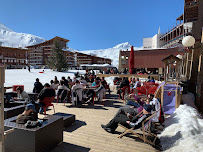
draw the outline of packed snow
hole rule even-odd
[[[168,118],[165,122],[165,130],[159,135],[162,147],[162,148],[168,152],[196,152],[202,152],[203,150],[203,119],[201,119],[199,114],[196,109],[185,104],[184,105],[180,105],[180,107],[176,109],[175,113]]]
[[[40,73],[38,72],[42,72],[43,69],[31,69],[31,72],[30,72],[26,69],[7,69],[5,72],[5,86],[8,87],[12,86],[13,85],[24,85],[24,87],[25,91],[30,92],[32,92],[35,80],[37,79],[35,78],[39,78],[39,79],[42,84],[49,83],[50,83],[50,81],[54,79],[55,76],[57,76],[58,80],[61,80],[61,77],[64,76],[65,76],[66,79],[69,75],[72,79],[74,77],[74,73],[78,72],[76,71],[78,70],[70,70],[67,72],[59,72],[53,71],[49,69],[44,69],[44,73]],[[79,73],[81,74],[85,74],[85,70],[80,70]]]

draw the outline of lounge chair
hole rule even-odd
[[[137,136],[137,137],[142,139],[143,141],[152,145],[155,145],[155,141],[156,141],[157,137],[156,135],[150,132],[150,130],[152,119],[155,115],[156,117],[156,115],[159,110],[157,111],[155,111],[152,115],[142,122],[142,127],[138,128],[141,129],[142,133],[142,135],[141,135],[137,133],[136,132],[137,129],[131,128],[129,129],[124,126],[120,124],[118,125],[121,127],[125,129],[123,133],[117,137],[120,138],[121,138],[128,133],[131,133]],[[154,139],[153,141],[151,141],[148,139],[147,138],[148,135],[150,135],[155,138]],[[141,115],[142,113],[141,111],[137,116]]]

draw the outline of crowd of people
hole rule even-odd
[[[99,101],[101,101],[105,95],[105,87],[107,83],[104,78],[97,77],[93,72],[87,71],[85,75],[79,75],[79,73],[76,73],[72,80],[69,76],[68,78],[63,77],[59,81],[55,75],[54,80],[51,80],[50,83],[45,83],[43,86],[38,77],[34,84],[33,93],[39,94],[37,97],[40,107],[39,113],[43,113],[44,109],[42,108],[46,105],[45,99],[53,102],[54,98],[56,98],[57,102],[63,102],[64,100],[71,101],[73,106],[77,106],[77,105],[85,103],[92,104],[95,96],[97,95]],[[137,128],[141,127],[142,122],[152,114],[152,112],[160,110],[160,103],[158,99],[154,98],[154,94],[149,94],[147,100],[140,99],[136,92],[135,93],[136,88],[141,86],[141,82],[140,82],[139,78],[132,78],[128,79],[127,77],[123,77],[122,80],[118,79],[113,83],[118,83],[118,90],[119,96],[122,92],[122,88],[128,85],[131,89],[132,94],[129,94],[129,98],[134,98],[135,101],[128,101],[124,106],[119,109],[111,121],[105,125],[100,125],[103,129],[110,133],[114,133],[119,123],[123,125],[128,128]],[[17,123],[26,123],[27,120],[37,120],[35,108],[33,103],[28,103],[24,112],[17,117]],[[24,99],[30,98],[27,93],[18,86],[17,93]],[[153,117],[153,122],[160,122],[160,113],[159,111],[154,119]],[[154,82],[154,78],[148,77],[147,82]],[[136,115],[141,112],[142,110],[142,115]]]
[[[60,81],[56,76],[55,76],[53,80],[50,81],[50,83],[45,83],[44,85],[40,82],[39,78],[36,78],[36,82],[35,83],[34,82],[33,93],[37,94],[37,101],[31,101],[29,96],[21,87],[17,87],[17,92],[19,100],[20,99],[24,99],[27,103],[27,105],[29,105],[23,114],[19,115],[18,119],[20,120],[16,122],[22,123],[36,110],[31,110],[29,109],[34,109],[34,104],[38,102],[40,106],[39,113],[43,114],[44,110],[43,107],[45,107],[47,101],[52,103],[55,99],[58,102],[66,102],[70,101],[74,107],[75,106],[81,105],[85,103],[92,105],[96,96],[99,103],[100,102],[101,102],[105,96],[106,92],[106,87],[107,83],[103,76],[102,78],[96,76],[94,73],[90,73],[88,72],[84,75],[79,75],[79,73],[76,73],[72,80],[68,75],[67,79],[63,76]],[[22,118],[25,116],[25,117],[24,121]]]

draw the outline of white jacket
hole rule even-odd
[[[156,112],[158,109],[159,111],[157,113],[157,114],[152,120],[152,122],[159,122],[160,111],[160,103],[157,98],[153,98],[152,102],[151,100],[149,104],[152,105],[156,106],[155,107]],[[154,112],[153,110],[152,113]]]

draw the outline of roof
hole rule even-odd
[[[177,20],[183,20],[183,14],[176,19]]]
[[[165,61],[172,60],[179,61],[182,60],[172,54],[162,60],[162,62],[167,62]]]
[[[15,50],[28,51],[28,49],[19,48],[15,48],[11,47],[0,46],[0,50],[2,47],[4,49]]]
[[[90,67],[116,67],[108,64],[82,64],[79,66],[83,67],[81,66]]]
[[[53,41],[57,39],[61,40],[65,42],[69,42],[71,40],[65,39],[57,36],[53,38],[44,42],[34,45],[28,46],[26,47],[29,48],[43,45],[49,42]]]

